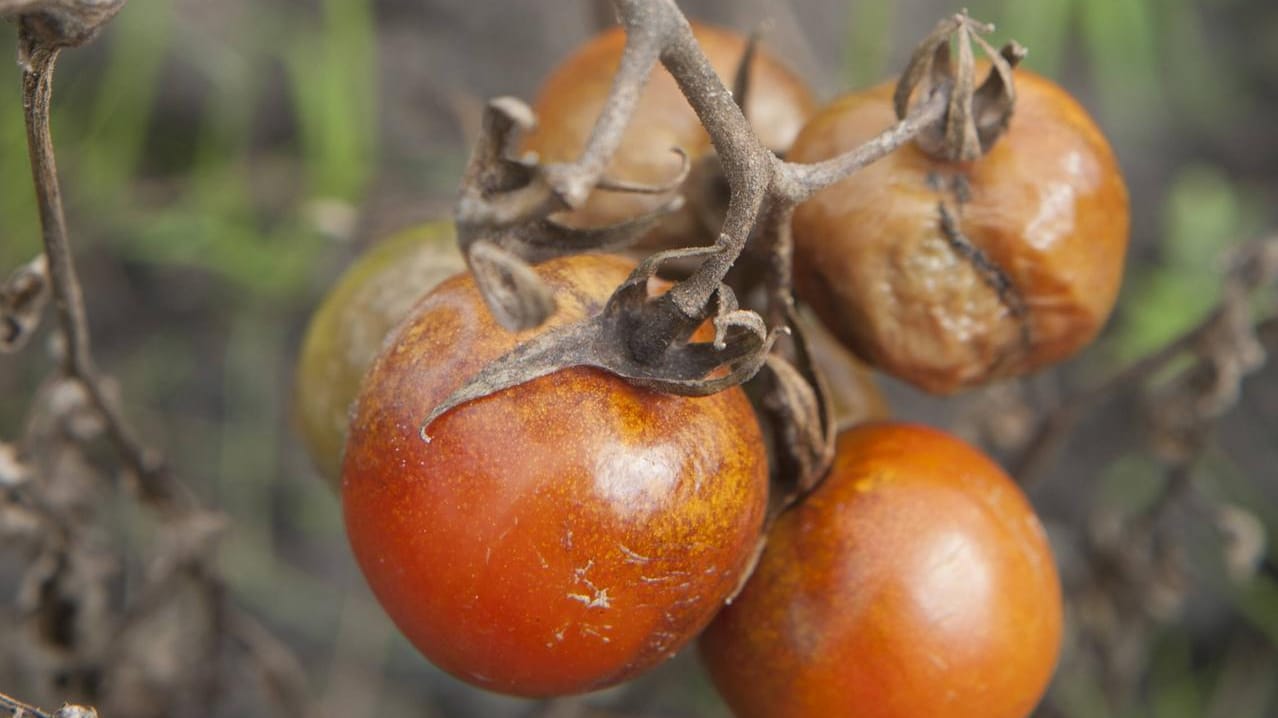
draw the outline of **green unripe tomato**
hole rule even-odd
[[[349,411],[364,375],[392,329],[406,316],[416,300],[448,277],[464,269],[464,262],[456,245],[453,227],[449,222],[435,222],[403,231],[383,240],[357,259],[343,274],[316,311],[308,325],[297,367],[293,411],[304,443],[317,469],[335,490],[339,488],[341,457],[349,421]]]

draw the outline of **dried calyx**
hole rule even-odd
[[[21,29],[20,62],[25,65],[29,56],[37,47],[52,50],[83,45],[94,37],[100,28],[124,6],[126,0],[0,0],[0,18],[17,18]]]
[[[993,25],[978,22],[962,12],[940,22],[929,36],[915,50],[896,88],[893,99],[897,118],[906,118],[917,89],[924,88],[923,97],[939,93],[948,100],[944,121],[921,132],[915,140],[919,147],[932,156],[949,161],[972,161],[985,154],[1005,131],[1012,116],[1016,99],[1012,70],[1026,56],[1026,48],[1011,41],[998,51],[981,36],[993,31]],[[976,63],[972,45],[974,41],[991,64],[988,75],[978,87],[975,83]]]
[[[488,306],[501,324],[512,331],[537,327],[555,310],[554,298],[530,264],[558,255],[619,249],[644,235],[662,215],[680,207],[678,197],[649,214],[610,228],[583,230],[557,223],[552,215],[580,207],[594,190],[665,193],[676,187],[720,196],[703,218],[718,238],[710,246],[659,252],[640,265],[599,314],[540,335],[485,368],[427,416],[420,431],[428,441],[431,421],[458,405],[572,366],[595,366],[662,392],[691,396],[714,393],[766,372],[755,399],[777,436],[775,448],[792,481],[792,495],[814,486],[829,465],[834,431],[827,402],[792,319],[790,214],[798,203],[924,133],[943,134],[956,117],[970,118],[978,142],[992,142],[1011,110],[1011,66],[1020,55],[1013,50],[995,60],[997,78],[964,94],[963,75],[971,76],[973,62],[960,56],[958,77],[948,85],[937,85],[943,72],[938,47],[956,34],[962,48],[980,25],[962,15],[944,22],[909,68],[900,122],[846,155],[811,165],[788,164],[759,140],[743,113],[756,41],[749,42],[729,92],[711,66],[673,0],[613,0],[627,43],[608,98],[577,161],[545,164],[515,154],[518,136],[536,122],[531,109],[516,99],[492,100],[464,177],[456,214],[459,242]],[[650,73],[658,60],[672,74],[715,145],[712,164],[690,167],[686,153],[681,173],[658,186],[636,186],[603,176]],[[648,279],[672,262],[692,269],[664,294],[650,295]],[[752,238],[752,272],[740,272],[747,284],[728,285],[728,274]],[[712,342],[691,341],[695,330],[712,321],[716,335]],[[910,95],[925,75],[933,84],[910,106]],[[762,296],[760,307],[741,308],[738,296]]]

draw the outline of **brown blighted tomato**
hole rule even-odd
[[[795,211],[795,290],[849,347],[878,368],[938,394],[1028,372],[1068,357],[1093,339],[1113,309],[1122,274],[1129,225],[1128,194],[1111,148],[1085,111],[1061,88],[1032,72],[1016,71],[1017,106],[1008,130],[984,157],[967,163],[939,161],[910,144],[818,195]],[[803,130],[788,157],[799,162],[819,161],[856,147],[894,122],[891,84],[840,98],[816,115]],[[953,217],[953,232],[945,231],[941,206]],[[1008,285],[1002,293],[995,287],[1005,279]]]
[[[577,160],[605,103],[624,48],[626,34],[618,27],[594,38],[559,65],[546,80],[534,105],[539,125],[525,140],[524,149],[535,151],[545,163]],[[609,178],[650,185],[665,185],[678,174],[682,160],[671,149],[681,148],[693,163],[713,151],[708,135],[669,73],[659,64],[650,76],[619,147],[606,172]],[[808,86],[762,47],[753,61],[745,113],[757,135],[769,149],[785,152],[817,105]],[[596,191],[583,208],[564,217],[572,226],[593,227],[619,222],[655,209],[670,196]],[[693,22],[693,34],[725,85],[730,88],[747,43],[743,37],[730,31]],[[644,241],[645,246],[689,246],[714,242],[714,236],[705,237],[693,201],[667,219]]]
[[[320,473],[336,488],[340,477],[341,456],[351,407],[363,377],[391,329],[406,316],[415,302],[440,282],[464,268],[464,262],[456,245],[452,223],[436,222],[403,231],[375,245],[352,264],[333,287],[310,320],[299,355],[294,396],[294,415],[306,448]]]
[[[700,641],[701,654],[718,689],[739,718],[837,716],[875,718],[1024,718],[1035,707],[1052,675],[1060,647],[1063,616],[1059,580],[1042,527],[1018,487],[987,457],[954,437],[919,425],[867,424],[840,435],[833,468],[821,486],[775,522],[760,563],[739,597],[716,618]]]
[[[767,468],[759,428],[744,393],[736,388],[705,398],[682,398],[641,389],[595,369],[571,368],[454,408],[429,425],[429,444],[418,435],[424,416],[478,370],[534,334],[595,312],[634,267],[626,258],[583,255],[546,262],[536,271],[555,291],[558,309],[544,328],[516,334],[501,329],[490,316],[469,274],[446,281],[420,303],[375,363],[363,385],[348,439],[343,472],[344,518],[354,554],[380,603],[409,640],[441,669],[488,690],[526,696],[570,694],[613,685],[665,659],[705,626],[737,583],[760,534],[766,497]]]

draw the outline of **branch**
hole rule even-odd
[[[698,44],[687,21],[673,0],[612,0],[626,34],[626,44],[608,98],[579,157],[574,162],[543,165],[522,164],[507,157],[516,133],[535,121],[526,105],[509,99],[495,100],[467,171],[456,213],[459,240],[464,252],[483,241],[495,244],[510,254],[498,272],[475,271],[476,280],[499,320],[511,330],[537,325],[552,309],[545,290],[536,281],[512,282],[511,277],[529,277],[515,266],[531,252],[520,248],[548,214],[581,206],[592,191],[608,184],[602,174],[622,138],[655,62],[659,60],[674,78],[711,139],[730,190],[728,206],[717,240],[698,267],[663,296],[641,306],[642,317],[626,318],[632,326],[644,326],[643,336],[630,339],[630,351],[642,362],[659,362],[677,341],[713,312],[713,305],[729,269],[734,265],[764,211],[783,213],[823,187],[833,184],[905,143],[945,116],[947,92],[937,91],[912,109],[906,118],[866,144],[838,158],[809,167],[782,162],[756,137],[733,92],[726,87]],[[564,254],[583,251],[581,244],[561,247]],[[545,257],[546,246],[537,247]]]
[[[715,71],[674,0],[611,0],[627,38],[608,96],[578,158],[568,163],[538,164],[535,158],[513,156],[519,133],[535,125],[532,109],[517,100],[502,97],[491,102],[463,179],[456,214],[458,240],[478,287],[495,319],[509,331],[538,327],[556,308],[551,290],[532,269],[529,262],[602,248],[602,237],[548,233],[553,213],[580,208],[594,191],[661,192],[665,187],[639,187],[604,177],[657,60],[669,72],[710,138],[728,198],[713,244],[663,252],[649,258],[651,269],[665,261],[690,261],[691,271],[664,294],[650,297],[642,284],[631,281],[618,288],[603,313],[559,329],[494,361],[428,414],[421,427],[424,441],[430,421],[456,405],[570,366],[595,366],[644,386],[686,396],[701,396],[749,381],[767,363],[776,338],[793,332],[788,219],[793,208],[819,190],[840,181],[925,132],[945,136],[945,125],[964,124],[976,136],[971,113],[952,116],[956,100],[967,110],[974,103],[972,82],[960,87],[953,76],[935,72],[913,107],[898,107],[900,121],[849,153],[811,166],[783,162],[756,136],[743,110],[754,44],[748,44],[730,91]],[[764,402],[774,407],[790,435],[831,440],[830,426],[795,426],[824,413],[812,409],[827,406],[816,381],[809,391],[800,391],[790,382],[773,382]],[[725,279],[754,235],[768,258],[764,263],[767,305],[759,311],[740,307]],[[971,42],[965,29],[988,30],[963,14],[941,25],[929,41],[936,45]],[[780,349],[788,376],[812,383],[815,375],[797,338]],[[798,479],[798,486],[811,486],[822,471],[831,447],[813,445],[792,457],[813,469]],[[714,317],[716,342],[700,346],[688,344],[697,327]],[[1010,93],[1010,67],[1007,75],[996,100]],[[970,81],[972,60],[959,63]]]
[[[50,109],[53,75],[60,48],[67,45],[47,39],[40,29],[40,24],[25,22],[30,16],[23,15],[19,33],[20,43],[26,50],[26,61],[23,72],[23,101],[30,158],[42,230],[50,289],[63,341],[63,373],[83,385],[94,408],[104,420],[108,437],[134,474],[144,498],[160,506],[171,508],[190,506],[192,498],[171,477],[159,456],[142,445],[114,403],[108,399],[93,360],[82,292],[70,249],[50,126]],[[121,3],[115,3],[112,15]]]
[[[1012,465],[1012,473],[1022,485],[1029,485],[1040,479],[1078,423],[1087,413],[1130,387],[1142,385],[1186,353],[1197,352],[1201,359],[1188,373],[1214,372],[1218,367],[1230,366],[1229,376],[1215,378],[1236,383],[1263,363],[1264,355],[1258,353],[1259,346],[1278,351],[1278,316],[1271,316],[1254,322],[1250,321],[1250,299],[1253,292],[1278,281],[1278,236],[1245,246],[1240,251],[1227,277],[1222,300],[1202,321],[1158,349],[1126,366],[1091,388],[1076,393],[1041,421],[1038,428]],[[1206,422],[1218,416],[1229,402],[1219,400],[1220,387],[1213,387],[1213,406],[1195,406],[1199,421]],[[1232,400],[1236,393],[1225,391],[1226,398]],[[1221,353],[1240,356],[1221,357]]]
[[[47,712],[23,702],[0,693],[0,710],[4,710],[14,718],[97,718],[98,714],[93,708],[67,704],[52,713]]]
[[[821,190],[845,179],[911,141],[923,131],[941,121],[946,115],[948,100],[942,93],[933,93],[928,99],[914,108],[904,119],[852,151],[831,159],[811,164],[783,163],[780,169],[782,175],[779,188],[789,202],[797,205]]]

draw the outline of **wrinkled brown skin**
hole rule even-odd
[[[605,102],[624,47],[625,35],[619,27],[597,36],[560,64],[546,80],[534,105],[539,127],[525,138],[524,149],[537,152],[544,162],[576,161]],[[664,185],[679,174],[681,159],[670,149],[681,148],[693,163],[713,151],[709,137],[670,74],[659,64],[653,71],[621,143],[605,174],[610,178],[655,185]],[[745,114],[764,145],[778,152],[785,152],[817,105],[809,88],[761,46],[752,65],[752,81]],[[560,218],[575,226],[594,227],[619,222],[653,210],[671,196],[595,191],[583,208]],[[724,83],[730,89],[747,42],[739,34],[693,22],[694,35]],[[711,245],[716,238],[703,229],[692,201],[682,210],[667,218],[642,242],[645,248]]]
[[[797,210],[794,219],[796,292],[851,349],[875,366],[931,392],[945,394],[993,380],[1023,374],[1067,358],[1092,341],[1112,311],[1121,280],[1129,228],[1128,194],[1112,151],[1085,111],[1062,89],[1038,75],[1018,69],[1016,75],[1019,98],[1009,130],[985,156],[971,163],[950,163],[931,158],[911,144],[820,193]],[[892,85],[887,84],[837,100],[812,119],[796,141],[789,158],[802,162],[820,161],[855,147],[895,121],[891,105]],[[956,217],[962,234],[1005,273],[1027,309],[1026,319],[1018,318],[968,260],[955,253],[942,230],[938,205],[942,201]],[[967,184],[967,197],[952,189],[956,180]]]
[[[767,548],[741,595],[715,619],[700,641],[701,654],[717,687],[738,718],[810,718],[817,715],[866,718],[1025,718],[1041,698],[1057,661],[1063,629],[1060,584],[1043,528],[1018,487],[989,458],[954,437],[920,425],[867,424],[840,435],[834,467],[823,483],[801,503],[782,515],[769,532]]]
[[[571,368],[455,408],[429,426],[430,444],[419,438],[419,425],[428,412],[480,368],[540,330],[509,334],[489,316],[471,278],[467,275],[448,280],[420,303],[375,364],[361,393],[345,452],[343,495],[346,526],[354,553],[380,603],[406,636],[435,664],[462,680],[490,690],[524,696],[549,696],[589,691],[622,681],[667,658],[703,628],[736,585],[761,535],[768,467],[752,406],[738,387],[706,398],[684,398],[643,390],[595,369]],[[613,256],[582,255],[547,262],[536,269],[555,291],[558,308],[547,329],[598,311],[634,264]]]
[[[363,377],[390,332],[424,294],[465,267],[450,222],[437,222],[406,230],[389,237],[363,254],[344,272],[309,321],[298,362],[293,400],[296,425],[314,464],[332,488],[339,489],[341,458],[351,408]]]

